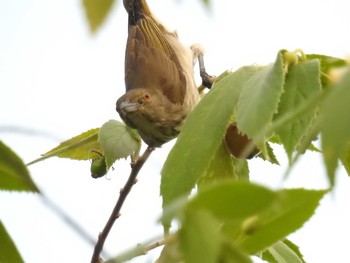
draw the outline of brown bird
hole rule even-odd
[[[193,59],[203,53],[198,47],[188,48],[181,44],[176,33],[168,31],[152,14],[145,0],[124,0],[124,6],[128,14],[128,35],[125,58],[125,77],[126,93],[118,99],[116,109],[121,117],[128,126],[137,130],[144,141],[151,147],[158,147],[176,137],[179,133],[182,123],[197,103],[199,99],[199,93],[195,84],[193,70]]]

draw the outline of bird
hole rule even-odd
[[[197,45],[188,48],[180,42],[177,32],[168,30],[151,12],[146,0],[124,0],[123,4],[128,14],[128,35],[125,54],[125,84],[126,92],[117,100],[116,109],[123,121],[131,128],[136,129],[145,143],[151,147],[160,147],[165,143],[177,137],[186,118],[199,101],[200,96],[195,81],[193,69],[195,58],[203,54],[201,47]]]

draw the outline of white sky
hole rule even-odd
[[[27,163],[57,145],[60,140],[67,139],[91,128],[98,127],[108,120],[119,117],[115,111],[115,101],[124,93],[123,70],[127,20],[126,13],[119,2],[114,8],[106,23],[95,37],[89,33],[80,1],[60,0],[14,0],[10,1],[0,0],[0,139],[11,146]],[[264,65],[273,61],[278,50],[302,48],[307,53],[317,53],[343,57],[350,54],[350,15],[347,1],[336,0],[300,1],[266,0],[230,1],[214,0],[210,12],[197,1],[149,1],[152,10],[167,26],[178,30],[180,38],[188,45],[195,42],[201,43],[206,49],[206,65],[209,73],[219,75],[222,71],[256,63]],[[108,175],[109,180],[103,179],[95,180],[90,177],[89,162],[77,162],[55,158],[29,167],[35,181],[51,199],[79,222],[91,236],[96,236],[105,224],[129,171],[127,161],[115,163],[115,170]],[[26,262],[89,262],[93,248],[66,225],[34,195],[2,192],[0,196],[0,217],[16,243]],[[325,198],[316,214],[304,228],[289,238],[300,246],[307,262],[347,262],[350,239],[349,221],[350,180],[341,168],[337,178],[337,186],[333,193]],[[139,182],[132,191],[106,243],[107,252],[114,255],[161,232],[162,228],[155,223],[160,213],[161,202],[159,195],[159,172],[172,142],[153,153],[139,176]],[[318,154],[308,153],[301,161],[287,181],[281,182],[286,160],[283,167],[274,166],[259,160],[250,161],[252,180],[274,188],[285,187],[323,188],[327,186],[323,168]],[[14,126],[49,133],[50,136],[31,136],[21,133],[5,132],[3,126]],[[132,262],[148,262],[152,255],[137,259]],[[278,147],[277,154],[284,154]]]

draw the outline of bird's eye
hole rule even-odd
[[[150,99],[150,95],[147,93],[145,93],[143,97],[145,101],[149,101]]]
[[[144,102],[147,102],[151,100],[151,98],[149,94],[148,93],[144,93],[143,96],[138,98],[138,102],[141,106]]]

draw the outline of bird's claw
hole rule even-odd
[[[205,71],[201,71],[200,74],[201,79],[202,77],[202,85],[207,88],[210,89],[211,89],[213,83],[215,79],[215,77],[210,75]]]

